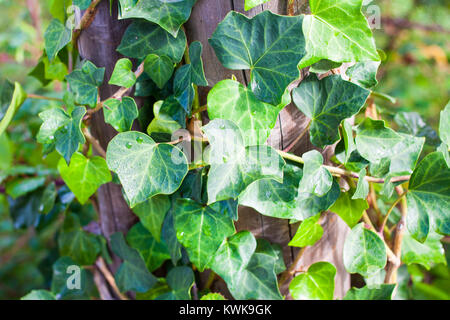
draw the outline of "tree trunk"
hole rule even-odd
[[[201,104],[206,104],[206,95],[210,88],[219,81],[228,78],[233,74],[242,83],[247,83],[249,79],[248,71],[227,70],[221,65],[208,41],[217,25],[231,9],[252,16],[267,9],[280,14],[287,14],[287,0],[273,0],[266,4],[257,7],[247,12],[243,10],[244,0],[199,0],[193,9],[191,18],[186,24],[186,32],[189,43],[197,40],[202,42],[204,48],[203,57],[206,77],[211,87],[199,89]],[[125,20],[117,20],[117,4],[113,5],[112,16],[109,11],[109,0],[104,0],[99,4],[97,14],[89,28],[81,33],[78,44],[81,58],[91,60],[97,67],[106,67],[105,81],[100,90],[100,95],[103,100],[113,94],[118,88],[107,84],[117,60],[121,57],[116,49],[129,22]],[[350,284],[350,275],[344,271],[342,260],[342,247],[349,228],[336,215],[328,213],[323,223],[324,236],[314,247],[306,251],[300,262],[304,268],[317,261],[329,261],[337,267],[335,296],[338,298],[344,295]],[[290,225],[287,220],[277,219],[264,216],[249,208],[242,207],[239,211],[239,220],[236,225],[238,230],[250,230],[257,237],[262,237],[282,246],[286,265],[291,265],[298,250],[287,246],[299,225]],[[107,238],[116,231],[126,232],[137,220],[123,199],[120,186],[110,183],[101,187],[98,192],[99,212],[102,233]],[[280,113],[277,123],[268,141],[271,146],[282,149],[289,145],[305,127],[306,119],[296,107],[291,104]],[[103,112],[97,112],[92,121],[92,132],[104,148],[117,132],[103,120]],[[309,136],[305,136],[292,151],[299,155],[313,148],[309,141]],[[297,0],[295,9],[304,10],[304,1]],[[285,286],[281,293],[288,293]]]

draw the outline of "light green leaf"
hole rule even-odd
[[[123,262],[115,274],[115,279],[119,289],[123,292],[131,290],[143,293],[146,292],[156,284],[157,278],[149,272],[142,257],[137,250],[129,247],[125,241],[123,234],[118,232],[111,235],[111,250],[123,260]]]
[[[191,262],[201,271],[208,267],[214,255],[219,247],[226,237],[230,236],[236,231],[231,218],[223,213],[215,210],[211,206],[206,206],[189,199],[179,199],[174,203],[175,225],[178,240],[186,248]]]
[[[120,44],[117,50],[119,53],[132,58],[136,58],[141,60],[145,59],[148,54],[156,54],[160,56],[167,56],[171,58],[174,63],[180,62],[184,53],[186,45],[186,37],[184,32],[182,30],[175,38],[157,25],[143,20],[136,20],[128,27],[123,36]]]
[[[239,13],[231,11],[217,27],[209,41],[221,63],[227,68],[235,70],[251,69],[251,77],[249,86],[259,100],[275,105],[281,104],[284,93],[289,84],[299,77],[298,63],[305,54],[305,41],[302,30],[303,16],[290,17],[277,15],[269,11],[264,11],[250,19]]]
[[[212,270],[218,274],[225,281],[230,292],[233,297],[238,300],[258,299],[277,300],[282,299],[278,287],[275,269],[278,258],[267,252],[256,250],[257,244],[253,235],[248,231],[241,231],[224,241],[217,252],[211,265]]]
[[[174,64],[170,58],[166,56],[159,56],[155,54],[149,54],[145,59],[144,66],[144,70],[161,90],[167,82],[171,77],[173,73],[174,69]]]
[[[136,3],[135,1],[131,2],[127,0],[119,0],[121,7],[121,12],[120,19],[137,18],[142,18],[159,25],[174,37],[176,37],[181,26],[183,24],[188,20],[191,13],[191,10],[197,0],[185,0],[169,1],[153,0],[139,1]]]
[[[322,59],[326,59],[336,62],[340,62],[379,61],[380,60],[370,28],[366,18],[361,11],[362,4],[362,0],[310,0],[311,15],[307,15],[304,20],[303,27],[303,31],[306,36],[306,46],[307,56],[300,61],[299,69],[304,68]]]
[[[209,293],[204,295],[199,299],[202,300],[226,300],[224,296],[222,294],[218,293]]]
[[[31,178],[22,178],[16,179],[6,184],[6,193],[14,199],[24,195],[37,189],[43,186],[45,183],[46,177],[33,177]]]
[[[141,223],[137,223],[129,230],[127,234],[126,239],[130,246],[138,251],[141,255],[145,262],[147,267],[151,272],[157,269],[167,260],[171,258],[166,244],[164,241],[158,242]]]
[[[344,300],[392,300],[392,295],[396,285],[394,284],[381,284],[379,288],[368,288],[367,286],[360,288],[351,288],[347,293],[344,298]]]
[[[69,167],[66,163],[64,159],[60,159],[58,166],[58,170],[60,173],[63,180],[76,197],[81,204],[85,204],[89,199],[97,190],[100,186],[111,181],[112,177],[105,160],[103,158],[96,156],[89,159],[80,153],[75,153],[72,157]]]
[[[312,74],[305,79],[301,81],[298,87],[293,90],[293,100],[295,104],[311,121],[310,134],[312,143],[317,146],[322,148],[327,145],[330,145],[339,140],[339,126],[342,121],[358,113],[363,106],[370,92],[363,88],[350,82],[344,80],[338,75],[327,76],[320,81],[316,75]]]
[[[20,300],[56,300],[56,299],[55,295],[51,292],[46,290],[32,290],[31,292],[21,298]]]
[[[180,104],[173,98],[169,98],[163,101],[158,101],[154,103],[153,109],[154,117],[147,128],[147,132],[150,136],[153,133],[166,133],[171,134],[183,127],[180,124],[182,117],[186,118],[186,113]]]
[[[136,76],[132,69],[133,66],[131,61],[126,58],[122,58],[117,61],[114,69],[110,79],[108,83],[119,86],[129,88],[135,84],[136,80]]]
[[[425,242],[421,243],[417,241],[406,231],[403,237],[402,244],[401,261],[406,264],[412,264],[414,263],[423,265],[428,271],[434,264],[444,263],[442,264],[447,264],[444,249],[440,240],[441,236],[434,233],[429,234]]]
[[[364,88],[369,89],[375,87],[378,83],[376,76],[379,67],[381,63],[380,61],[367,61],[365,62],[359,62],[354,65],[350,67],[346,70],[346,74],[349,78],[349,82],[350,81]]]
[[[14,90],[12,92],[10,85],[6,84],[6,87],[1,89],[0,96],[1,94],[0,101],[1,105],[0,106],[0,136],[4,133],[14,116],[18,109],[20,108],[27,97],[26,93],[18,82],[15,82],[14,86]],[[5,85],[5,82],[0,84]],[[7,104],[9,106],[6,108]]]
[[[215,119],[202,128],[210,141],[209,156],[209,162],[211,166],[208,176],[207,190],[208,194],[208,203],[212,203],[221,200],[236,199],[245,188],[253,182],[260,179],[268,178],[275,179],[281,183],[283,174],[282,170],[285,164],[284,161],[275,150],[266,145],[252,146],[245,147],[242,135],[238,127],[232,122],[228,120]]]
[[[430,229],[444,235],[450,235],[450,170],[446,163],[442,153],[436,152],[429,154],[418,164],[411,177],[409,183],[409,190],[407,196],[407,206],[408,210],[407,221],[407,228],[413,238],[423,243],[426,239]]]
[[[443,142],[448,146],[450,146],[450,101],[440,113],[439,134],[442,141]]]
[[[364,228],[364,223],[360,223],[353,228],[345,240],[343,252],[344,266],[349,273],[358,273],[366,277],[376,272],[380,269],[385,267],[387,261],[386,248],[381,238],[375,233]]]
[[[151,234],[158,242],[161,241],[161,230],[166,214],[169,210],[171,206],[168,196],[164,195],[158,195],[148,199],[144,202],[137,205],[133,208],[133,212],[139,217],[141,223]]]
[[[72,31],[57,19],[53,19],[50,23],[46,30],[44,34],[45,46],[45,50],[48,58],[50,62],[57,56],[58,52],[68,44],[72,39]]]
[[[304,161],[303,176],[300,182],[299,188],[299,192],[303,192],[310,193],[314,194],[318,196],[322,196],[326,194],[331,188],[333,181],[331,174],[327,169],[323,167],[323,157],[317,150],[313,150],[306,153],[304,153],[302,157]]]
[[[355,226],[361,218],[364,212],[369,206],[365,199],[353,199],[351,196],[354,190],[351,190],[347,192],[341,192],[339,197],[330,210],[340,216],[347,224],[351,229]]]
[[[42,58],[42,62],[44,65],[45,71],[44,76],[46,80],[55,80],[64,81],[64,79],[68,72],[67,66],[60,60],[58,56],[52,61],[51,63],[47,57]]]
[[[336,144],[335,153],[337,160],[344,164],[346,168],[352,171],[359,171],[362,169],[366,168],[369,162],[360,155],[356,148],[355,140],[353,134],[353,129],[350,123],[349,119],[342,121],[341,134],[341,139],[337,145]]]
[[[232,80],[223,80],[215,85],[210,91],[208,95],[208,114],[210,119],[224,119],[232,121],[239,126],[244,137],[244,142],[246,146],[251,145],[264,144],[269,136],[271,131],[275,125],[279,112],[283,109],[284,105],[275,106],[263,102],[257,99],[253,92],[236,81]]]
[[[322,237],[324,230],[318,222],[320,218],[320,214],[311,217],[303,221],[297,231],[295,235],[288,245],[290,246],[301,247],[312,246]]]
[[[98,87],[103,83],[105,68],[97,68],[91,61],[86,61],[83,65],[81,69],[74,70],[73,72],[66,76],[68,82],[72,93],[74,94],[76,102],[83,105],[88,105],[91,107],[95,107],[98,101]]]
[[[67,256],[80,265],[92,265],[96,259],[101,250],[101,245],[96,235],[87,232],[82,229],[79,219],[75,214],[72,213],[67,215],[64,221],[63,230],[61,234],[59,235],[58,240],[59,251],[61,256]]]
[[[356,200],[357,199],[366,199],[368,195],[369,191],[369,184],[367,180],[365,179],[366,173],[366,169],[364,168],[360,170],[358,174],[359,178],[357,183],[357,187],[352,197],[352,199]]]
[[[290,292],[294,299],[299,300],[333,300],[334,292],[334,280],[336,273],[336,268],[331,263],[325,262],[318,262],[310,266],[307,271],[295,277],[290,284],[289,287]]]
[[[257,6],[267,2],[271,0],[245,0],[245,4],[244,9],[247,11]]]
[[[188,171],[187,158],[178,148],[168,144],[156,144],[153,139],[143,133],[131,131],[119,134],[111,140],[108,146],[106,159],[109,169],[117,173],[130,203],[131,208],[153,196],[160,194],[170,194],[176,191],[181,184]]]
[[[114,99],[109,99],[104,102],[104,114],[105,122],[110,124],[115,130],[119,132],[123,132],[131,130],[134,120],[137,119],[139,114],[137,106],[133,98],[129,97],[124,97],[120,100]]]

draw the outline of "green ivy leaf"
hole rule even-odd
[[[275,266],[278,259],[269,254],[256,251],[257,244],[253,235],[248,231],[242,231],[225,240],[218,250],[211,265],[212,270],[224,279],[231,294],[235,299],[240,300],[257,299],[278,300],[283,299],[278,288],[277,280],[275,270]]]
[[[387,165],[389,173],[392,176],[411,173],[415,166],[424,145],[425,138],[420,138],[396,132],[391,129],[386,127],[383,120],[374,120],[370,118],[365,118],[363,122],[357,127],[357,135],[355,140],[358,152],[373,165]]]
[[[54,294],[47,290],[32,290],[31,292],[21,298],[21,300],[56,300],[56,298]]]
[[[168,196],[164,195],[158,195],[148,199],[144,202],[137,205],[133,208],[133,212],[139,217],[140,221],[145,228],[150,232],[157,242],[161,241],[161,231],[164,219],[171,206]]]
[[[158,101],[154,103],[153,109],[154,117],[147,128],[147,132],[150,136],[153,133],[166,133],[171,134],[181,128],[183,123],[185,126],[186,113],[180,104],[173,98],[169,98],[163,101]]]
[[[450,146],[450,101],[440,113],[439,134],[442,141],[443,142],[448,146]]]
[[[246,146],[251,145],[264,144],[269,136],[271,131],[275,125],[279,112],[283,109],[284,105],[275,106],[261,101],[257,99],[253,92],[236,81],[232,80],[223,80],[218,83],[212,88],[208,94],[208,114],[210,119],[224,119],[232,121],[239,126],[244,137],[244,142]]]
[[[352,83],[344,80],[338,75],[329,76],[319,80],[317,75],[311,74],[305,79],[301,81],[298,87],[293,90],[293,100],[295,104],[307,117],[311,119],[310,135],[312,144],[322,148],[332,144],[339,140],[339,131],[338,127],[343,120],[356,114],[360,111],[369,95],[370,91]]]
[[[363,199],[363,200],[367,198],[369,191],[369,184],[365,177],[367,173],[365,168],[364,168],[360,170],[358,174],[359,178],[357,183],[357,187],[352,197],[353,200],[359,199]]]
[[[55,80],[64,81],[64,79],[68,72],[67,66],[62,62],[60,61],[59,57],[55,57],[55,59],[51,62],[49,61],[47,57],[45,57],[42,61],[44,65],[45,71],[44,75],[45,79],[50,80]]]
[[[299,69],[304,68],[322,59],[326,59],[336,62],[340,62],[379,61],[380,60],[370,28],[366,18],[361,11],[362,4],[362,0],[344,0],[337,2],[334,0],[310,0],[311,15],[307,15],[304,20],[303,27],[303,31],[306,36],[306,48],[307,56],[300,61]]]
[[[207,189],[208,195],[208,203],[212,203],[217,201],[230,199],[231,198],[236,199],[245,188],[253,182],[260,179],[275,179],[281,183],[283,174],[282,172],[285,162],[274,149],[266,145],[252,146],[245,147],[242,135],[238,127],[232,122],[228,120],[215,119],[203,128],[210,142],[209,162],[211,165],[208,177]]]
[[[56,186],[54,182],[52,182],[47,185],[48,186],[44,189],[41,202],[41,206],[39,208],[39,212],[43,214],[47,214],[53,209],[57,195],[57,193]]]
[[[349,82],[350,81],[364,88],[369,89],[375,87],[378,83],[376,76],[379,67],[381,63],[380,61],[367,61],[365,62],[359,62],[354,65],[350,67],[346,70],[346,74],[349,78]]]
[[[134,99],[130,97],[124,97],[120,100],[114,99],[109,99],[104,102],[104,116],[105,122],[111,125],[115,130],[119,132],[123,132],[131,130],[134,120],[137,119],[139,114],[137,106]]]
[[[190,300],[191,296],[190,292],[193,285],[195,281],[194,274],[191,268],[184,266],[172,268],[168,273],[166,279],[171,291],[160,296],[155,300]]]
[[[31,178],[22,178],[16,179],[6,184],[6,193],[14,199],[24,195],[37,189],[41,187],[45,184],[46,177],[33,177]]]
[[[202,300],[226,300],[224,296],[222,294],[218,293],[209,293],[204,295],[199,299]]]
[[[57,56],[58,52],[68,44],[72,39],[72,31],[57,19],[53,19],[50,23],[46,30],[44,34],[45,50],[48,58],[51,63],[56,56]]]
[[[191,262],[201,271],[208,267],[212,258],[221,244],[226,238],[234,233],[235,229],[231,218],[223,213],[215,210],[211,206],[206,206],[189,199],[179,199],[174,203],[175,225],[178,240],[186,248]]]
[[[8,108],[11,103],[12,98],[15,90],[15,85],[6,79],[4,78],[0,78],[0,121],[4,117],[7,112]]]
[[[244,10],[245,9],[247,11],[257,6],[267,2],[271,0],[245,0]]]
[[[368,202],[364,199],[353,199],[351,196],[354,190],[350,190],[349,192],[341,192],[339,197],[330,210],[340,216],[347,224],[351,229],[355,226],[361,218],[365,210],[369,208]]]
[[[96,235],[85,232],[81,227],[79,217],[72,213],[67,215],[64,221],[63,230],[58,239],[59,250],[61,256],[67,256],[80,265],[92,265],[96,259],[101,250],[101,245]]]
[[[381,284],[379,288],[368,288],[367,286],[360,288],[351,288],[347,293],[344,298],[344,300],[392,300],[392,295],[396,285],[394,284]]]
[[[364,223],[361,223],[352,228],[350,233],[345,240],[343,252],[344,266],[349,273],[358,273],[366,277],[367,277],[376,272],[380,269],[385,267],[387,260],[386,249],[382,239],[375,233],[364,228]]]
[[[408,232],[405,232],[402,242],[401,261],[406,264],[414,264],[414,263],[423,265],[428,271],[433,264],[438,264],[440,263],[447,264],[444,249],[440,240],[441,236],[434,233],[430,233],[424,243],[417,242]]]
[[[73,154],[69,167],[66,163],[64,159],[60,159],[58,166],[58,170],[60,173],[63,180],[76,197],[81,204],[85,204],[89,199],[97,190],[100,186],[111,181],[112,177],[105,160],[102,158],[97,156],[89,159],[80,153]]]
[[[341,132],[342,137],[339,143],[336,145],[335,154],[338,161],[345,165],[345,167],[352,171],[359,171],[362,169],[366,168],[369,162],[361,156],[357,150],[354,137],[353,136],[353,130],[352,126],[348,120],[344,120],[342,123]]]
[[[188,20],[191,13],[191,10],[197,0],[186,0],[168,1],[152,0],[133,2],[126,0],[119,0],[121,7],[121,12],[120,19],[138,18],[142,18],[159,25],[174,37],[176,37],[181,26],[183,24]]]
[[[5,85],[6,83],[6,87],[1,89],[0,96],[1,94],[0,103],[0,136],[3,134],[13,118],[18,109],[22,106],[27,97],[26,93],[18,82],[15,82],[13,92],[11,89],[11,84],[5,81],[0,84]]]
[[[131,61],[126,58],[122,58],[117,61],[114,69],[110,79],[108,83],[111,84],[127,88],[131,87],[135,84],[136,80],[136,75],[132,70],[133,66]]]
[[[186,45],[186,37],[184,32],[182,30],[175,38],[157,25],[143,20],[136,20],[128,27],[123,36],[117,51],[126,56],[143,60],[149,54],[156,54],[160,56],[167,56],[171,58],[174,63],[180,62],[184,53]]]
[[[175,224],[173,210],[169,210],[164,220],[161,233],[162,238],[166,243],[169,249],[169,253],[171,257],[173,263],[175,266],[177,262],[181,257],[181,245],[178,241],[176,232],[175,228]]]
[[[90,5],[92,1],[93,0],[72,0],[72,2],[74,6],[78,6],[80,10],[86,10]]]
[[[120,290],[124,292],[131,290],[142,293],[146,292],[156,284],[157,278],[149,272],[142,257],[137,250],[129,247],[126,242],[122,233],[118,232],[112,235],[110,240],[111,250],[123,260],[123,262],[115,274],[115,280]]]
[[[312,246],[322,237],[324,230],[318,222],[320,218],[320,214],[310,217],[302,222],[296,233],[288,245],[290,246],[301,247]]]
[[[103,83],[105,68],[97,68],[91,61],[86,61],[83,65],[81,69],[74,70],[73,72],[66,76],[68,82],[72,92],[74,94],[76,102],[83,105],[88,105],[92,107],[95,107],[98,101],[98,87]]]
[[[166,244],[164,241],[158,242],[151,234],[143,225],[142,223],[137,223],[129,230],[127,234],[126,239],[130,246],[138,251],[141,255],[145,262],[147,267],[151,272],[157,269],[167,260],[171,258]]]
[[[407,196],[407,206],[408,210],[407,221],[407,228],[413,238],[423,243],[426,239],[430,229],[444,235],[450,235],[450,203],[450,170],[446,163],[442,153],[434,152],[425,157],[418,165],[411,177],[409,183],[409,190]]]
[[[314,194],[318,196],[322,196],[326,194],[331,188],[333,181],[331,174],[327,169],[323,167],[323,157],[317,150],[314,150],[304,153],[302,157],[304,161],[303,176],[300,182],[299,187],[299,192],[305,192]]]
[[[336,268],[331,263],[325,262],[319,262],[311,265],[308,269],[309,270],[295,277],[290,284],[289,287],[290,292],[293,298],[297,300],[333,300],[334,292],[334,280],[336,273]]]
[[[81,126],[82,120],[86,112],[86,107],[76,107],[72,112],[70,117],[67,118],[63,126],[58,128],[54,133],[55,147],[59,154],[63,156],[68,165],[72,156],[78,149],[81,143],[82,146],[85,142],[85,138],[81,130]],[[59,114],[57,121],[56,125],[60,124],[60,116]],[[53,121],[53,119],[49,119],[49,121]],[[51,139],[51,136],[47,138]]]
[[[181,184],[188,171],[187,159],[180,149],[168,144],[158,144],[148,136],[142,133],[132,131],[119,134],[111,140],[108,146],[106,159],[109,169],[117,173],[127,196],[131,208],[153,196],[160,194],[170,194],[177,190]]]
[[[144,66],[144,70],[161,90],[167,82],[171,77],[173,73],[174,69],[174,65],[172,61],[169,57],[165,56],[159,56],[155,54],[149,54],[145,59]]]
[[[299,78],[299,71],[296,66],[305,53],[305,41],[302,30],[303,16],[290,17],[277,15],[269,11],[264,11],[250,19],[239,13],[231,11],[218,26],[209,41],[221,63],[227,68],[235,70],[251,69],[251,78],[249,86],[259,100],[275,105],[280,104],[286,89],[291,82]]]

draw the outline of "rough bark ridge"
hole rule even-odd
[[[233,73],[241,83],[247,83],[249,76],[248,72],[227,70],[220,64],[207,40],[215,29],[217,25],[230,10],[241,11],[251,17],[263,10],[269,10],[281,14],[287,14],[287,0],[273,0],[266,4],[257,7],[247,12],[243,10],[244,0],[198,0],[193,10],[191,18],[186,25],[186,31],[189,43],[196,40],[201,41],[204,48],[203,57],[206,76],[211,86],[223,79],[230,78]],[[81,58],[90,60],[98,66],[106,68],[105,82],[100,89],[100,93],[102,100],[108,97],[118,88],[107,84],[117,59],[121,58],[116,49],[129,22],[125,20],[117,20],[117,5],[113,4],[113,11],[111,16],[109,10],[109,1],[105,0],[99,4],[97,15],[89,28],[81,33],[78,43]],[[305,267],[317,261],[328,261],[333,263],[337,268],[335,297],[343,297],[350,284],[350,278],[343,268],[342,259],[342,248],[348,228],[336,215],[329,213],[324,221],[323,226],[325,230],[324,237],[302,257],[300,264]],[[286,246],[294,234],[297,226],[289,225],[287,221],[263,216],[249,208],[240,208],[240,220],[237,224],[237,230],[247,229],[251,231],[258,237],[262,237],[279,244],[284,248],[285,263],[289,266],[292,262],[297,250]],[[106,237],[117,231],[126,232],[137,220],[123,199],[120,187],[111,183],[100,187],[98,194],[101,226],[102,232]],[[276,125],[268,142],[271,146],[281,149],[287,146],[293,141],[306,125],[305,118],[294,105],[289,105],[280,114]],[[104,123],[102,112],[98,112],[93,119],[92,131],[94,135],[105,149],[108,143],[116,133],[112,127]],[[309,141],[309,137],[305,136],[292,151],[300,155],[304,152],[313,148]],[[202,104],[206,103],[206,94],[210,88],[200,88],[200,98]],[[305,0],[296,0],[295,10],[304,10]],[[287,294],[286,288],[282,288],[282,293]]]

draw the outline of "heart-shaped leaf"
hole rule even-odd
[[[45,44],[45,50],[48,58],[50,62],[55,58],[59,51],[67,45],[71,41],[72,37],[72,31],[69,29],[62,23],[57,19],[53,19],[50,23],[46,30],[44,34]]]
[[[137,106],[133,98],[129,97],[123,97],[122,100],[113,99],[109,99],[104,102],[104,116],[105,122],[110,124],[115,130],[119,132],[123,132],[131,130],[134,121],[138,116],[139,114]]]
[[[293,298],[297,300],[333,300],[334,292],[334,280],[336,273],[336,268],[331,263],[325,262],[319,262],[311,265],[307,271],[295,277],[290,284],[289,287],[290,292]]]
[[[165,56],[159,56],[155,54],[148,54],[145,60],[144,67],[145,71],[149,76],[156,84],[161,90],[167,82],[171,77],[173,73],[174,69],[174,65],[172,61],[169,57]]]
[[[111,84],[127,88],[131,87],[135,84],[136,80],[136,76],[132,69],[133,66],[131,61],[126,58],[122,58],[117,61],[114,69],[110,79],[108,83]]]
[[[74,94],[76,102],[83,105],[88,105],[92,107],[95,107],[98,101],[98,87],[103,83],[105,68],[97,68],[91,61],[86,61],[83,65],[81,69],[74,70],[73,72],[66,76],[68,82],[72,93]]]

